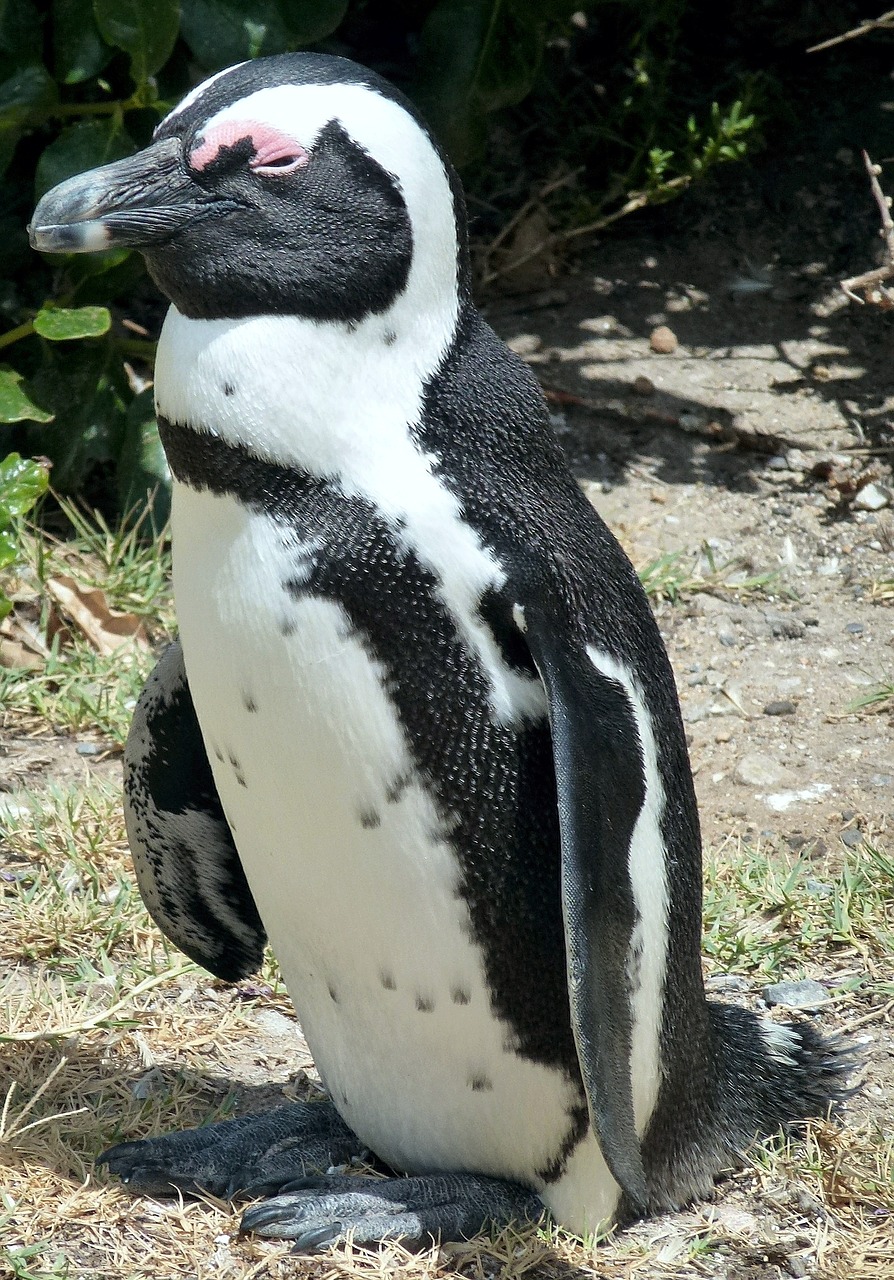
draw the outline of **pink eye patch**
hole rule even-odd
[[[223,149],[230,148],[245,140],[250,140],[254,152],[249,161],[250,169],[263,176],[289,174],[306,165],[309,158],[307,152],[294,139],[265,123],[254,121],[224,121],[204,133],[198,146],[190,152],[189,163],[193,169],[200,171],[208,167]]]

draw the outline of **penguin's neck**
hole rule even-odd
[[[316,475],[335,477],[372,465],[389,454],[420,419],[424,386],[438,369],[454,338],[459,311],[456,294],[443,305],[409,317],[401,299],[383,315],[371,316],[356,326],[320,323],[295,316],[255,316],[240,320],[192,320],[171,306],[164,323],[158,349],[155,392],[157,413],[170,421],[213,435],[267,460]]]

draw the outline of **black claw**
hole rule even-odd
[[[327,1185],[327,1179],[323,1177],[301,1177],[280,1185],[278,1189],[278,1194],[284,1194],[308,1190],[324,1189]]]
[[[251,1207],[244,1212],[240,1223],[239,1234],[251,1231],[257,1231],[270,1224],[288,1219],[292,1211],[290,1207],[268,1202]]]
[[[322,1246],[334,1241],[344,1233],[344,1224],[340,1222],[334,1222],[305,1232],[299,1235],[295,1240],[292,1251],[298,1253],[311,1252]]]

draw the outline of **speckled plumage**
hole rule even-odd
[[[566,1227],[590,1233],[612,1219],[676,1206],[704,1191],[753,1135],[825,1108],[847,1064],[806,1027],[771,1032],[753,1014],[706,1003],[700,969],[700,843],[694,794],[671,670],[637,576],[568,473],[531,372],[501,344],[471,305],[462,198],[457,179],[415,114],[385,82],[338,59],[294,54],[230,69],[172,112],[147,153],[49,193],[34,218],[49,244],[91,248],[120,236],[142,248],[153,276],[173,302],[160,341],[156,386],[160,428],[174,477],[175,590],[183,650],[170,652],[141,700],[126,756],[129,823],[142,891],[163,929],[217,973],[245,973],[268,933],[340,1121],[329,1108],[114,1148],[104,1159],[136,1188],[172,1184],[274,1190],[289,1182],[281,1135],[292,1132],[297,1177],[311,1160],[367,1145],[409,1179],[364,1192],[324,1179],[249,1212],[246,1226],[315,1248],[356,1228],[361,1237],[461,1233],[532,1210],[532,1189]],[[109,190],[132,193],[139,172],[156,205],[108,214]]]

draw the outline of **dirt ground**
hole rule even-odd
[[[698,572],[735,564],[740,575],[776,575],[760,593],[699,593],[659,607],[659,616],[677,676],[707,839],[738,830],[788,839],[837,839],[844,830],[883,831],[894,797],[894,723],[889,715],[848,715],[848,708],[868,691],[894,679],[894,612],[872,585],[894,577],[894,379],[891,318],[847,301],[823,261],[785,260],[771,232],[734,237],[708,226],[683,241],[656,233],[615,240],[593,253],[575,275],[536,298],[492,307],[490,318],[505,339],[528,359],[550,396],[557,432],[593,503],[639,566],[666,553],[699,553]],[[671,355],[652,351],[649,335],[658,326],[670,327],[679,344]],[[885,503],[876,511],[860,509],[866,501]],[[868,238],[863,251],[868,266],[874,245]]]

